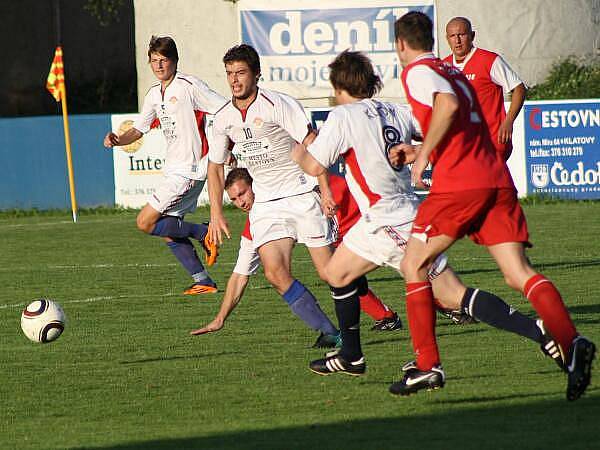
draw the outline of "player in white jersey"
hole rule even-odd
[[[215,318],[207,325],[191,332],[194,336],[218,331],[222,329],[226,320],[240,301],[251,276],[257,271],[260,265],[260,257],[254,247],[248,220],[241,234],[240,245],[237,261],[228,282],[219,311]],[[313,347],[317,348],[332,347],[340,342],[339,332],[315,300],[311,305],[305,301],[289,303],[290,310],[309,327],[320,332]],[[244,211],[249,212],[253,206],[255,197],[252,186],[253,181],[246,168],[235,168],[228,173],[225,182],[225,189],[233,204]]]
[[[410,144],[415,133],[414,119],[408,108],[370,99],[381,88],[381,81],[374,71],[370,60],[362,53],[344,51],[330,65],[330,80],[333,85],[338,106],[331,112],[314,141],[307,147],[298,143],[292,152],[293,159],[308,173],[316,176],[324,172],[341,156],[345,159],[347,184],[361,211],[361,218],[348,232],[325,268],[325,275],[332,288],[332,296],[336,304],[342,337],[342,348],[340,352],[312,362],[309,369],[322,375],[340,372],[356,375],[364,374],[366,367],[360,344],[359,323],[359,305],[355,280],[380,266],[387,265],[399,271],[417,208],[417,199],[412,189],[409,168],[393,166],[389,159],[390,148],[400,145],[408,154],[417,150]],[[492,294],[464,286],[447,264],[447,258],[442,253],[431,267],[429,274],[437,302],[445,308],[460,309],[489,324],[521,334],[539,343],[547,343],[551,340],[545,333],[542,325],[517,312],[510,313],[508,305]],[[511,317],[508,324],[496,321],[498,314]],[[405,365],[404,370],[414,370],[414,364]],[[399,393],[392,384],[391,393]]]
[[[305,244],[319,275],[323,277],[323,268],[331,255],[329,245],[335,240],[327,218],[322,212],[318,196],[315,192],[316,181],[305,174],[289,157],[294,142],[300,142],[312,135],[309,123],[300,104],[287,95],[259,88],[257,84],[260,76],[260,59],[253,47],[243,44],[229,49],[223,59],[233,98],[214,116],[214,144],[209,151],[208,181],[211,210],[211,234],[215,241],[222,243],[222,233],[230,237],[229,228],[222,211],[222,200],[224,184],[223,164],[230,153],[230,143],[234,144],[240,163],[247,167],[252,177],[255,200],[249,216],[254,248],[258,250],[264,269],[265,276],[288,304],[304,305],[309,309],[315,302],[315,298],[306,287],[291,275],[291,262],[292,250],[296,242]],[[326,174],[319,179],[326,202],[331,200]]]
[[[206,254],[206,265],[214,264],[217,254],[216,244],[210,240],[207,225],[187,222],[183,220],[185,214],[195,211],[198,197],[206,181],[208,142],[205,132],[205,114],[213,114],[226,102],[225,98],[213,91],[199,78],[177,72],[178,54],[175,42],[169,37],[153,37],[150,42],[148,52],[149,62],[158,82],[151,87],[145,96],[142,111],[132,127],[119,135],[109,131],[104,140],[105,147],[124,146],[139,139],[156,124],[162,129],[167,145],[163,180],[137,217],[137,228],[146,233],[163,237],[172,252],[192,277],[194,283],[183,293],[196,294],[217,292],[216,285],[205,270],[196,253],[190,237],[200,242]]]

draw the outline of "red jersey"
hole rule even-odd
[[[248,216],[243,230],[241,234],[241,236],[242,236],[251,241],[252,240],[252,236],[250,230],[250,222]]]
[[[329,174],[329,183],[333,198],[338,207],[336,214],[338,222],[339,234],[339,238],[342,238],[353,225],[357,222],[360,217],[360,213],[358,205],[351,194],[345,179],[343,176],[333,174]]]
[[[512,142],[502,144],[498,142],[498,134],[499,128],[506,118],[506,112],[504,106],[504,102],[503,87],[492,80],[492,67],[497,60],[502,61],[496,53],[478,48],[477,47],[465,62],[462,71],[473,87],[477,96],[483,115],[484,120],[489,129],[491,138],[494,145],[501,156],[506,162],[512,151]],[[452,53],[443,60],[452,65],[454,61]]]
[[[429,159],[433,166],[431,193],[440,193],[489,188],[514,188],[512,179],[504,162],[497,156],[495,148],[490,138],[489,131],[481,119],[481,109],[473,89],[464,75],[457,69],[430,54],[421,56],[403,69],[402,82],[413,113],[420,125],[424,136],[428,133],[432,113],[433,93],[438,92],[451,92],[459,102],[459,109],[448,132],[432,152]],[[411,90],[418,91],[421,83],[431,87],[427,104],[418,100],[412,95]],[[436,85],[440,82],[448,86],[449,90],[443,91],[437,90]],[[415,69],[415,76],[411,77],[410,72]]]

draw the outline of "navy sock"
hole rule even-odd
[[[198,274],[206,273],[204,267],[200,261],[192,242],[187,238],[179,238],[167,243],[167,245],[183,267],[188,271],[188,273],[194,277],[195,281],[202,281],[196,279]],[[206,278],[210,279],[207,275]]]
[[[186,238],[191,237],[199,241],[202,241],[208,232],[208,227],[204,224],[197,224],[185,221],[181,218],[172,216],[162,216],[156,223],[154,228],[151,233],[152,235],[164,237],[179,238]]]
[[[539,343],[541,343],[542,334],[539,328],[534,320],[515,310],[494,294],[468,287],[462,300],[462,308],[463,312],[475,318],[496,328],[501,329],[515,333]]]
[[[315,298],[309,290],[297,280],[294,280],[290,287],[282,296],[294,314],[310,327],[314,329],[330,335],[337,335],[338,331],[333,324],[322,310]]]
[[[341,356],[348,361],[355,361],[363,356],[360,341],[360,304],[356,284],[354,282],[344,287],[337,288],[331,286],[331,294],[335,304],[335,309],[342,337],[342,348],[340,352]]]

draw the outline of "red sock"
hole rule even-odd
[[[529,279],[524,286],[524,294],[531,303],[539,316],[543,321],[545,327],[551,334],[560,346],[563,351],[563,355],[567,355],[570,347],[573,340],[578,334],[560,295],[554,284],[539,273]]]
[[[361,310],[377,321],[381,320],[385,318],[393,317],[395,313],[391,310],[369,289],[366,295],[360,297],[360,306]]]
[[[440,363],[440,359],[435,334],[435,320],[436,320],[431,283],[427,281],[421,282],[406,283],[406,306],[408,322],[417,364],[418,370],[429,370],[435,365]]]

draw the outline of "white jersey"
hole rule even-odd
[[[175,174],[198,180],[206,179],[206,172],[207,158],[203,158],[207,151],[203,151],[202,142],[195,115],[195,111],[202,111],[206,113],[214,114],[227,100],[219,94],[211,90],[206,83],[195,77],[176,72],[175,77],[167,87],[164,93],[161,92],[161,84],[157,83],[151,87],[145,96],[142,111],[133,126],[142,133],[147,133],[155,119],[160,120],[160,125],[167,142],[166,160],[163,168],[165,175]]]
[[[238,110],[230,100],[216,115],[213,127],[213,144],[209,150],[209,160],[220,165],[226,160],[229,152],[229,141],[234,144],[234,153],[242,166],[247,168],[253,179],[253,187],[256,202],[260,203],[310,192],[316,184],[315,178],[306,175],[291,158],[291,151],[295,141],[302,142],[309,130],[309,122],[301,105],[294,99],[284,94],[259,88],[255,101],[244,111]]]
[[[413,220],[415,215],[418,201],[411,185],[409,169],[405,166],[399,169],[392,167],[388,158],[388,151],[393,145],[404,142],[410,144],[413,136],[418,133],[414,119],[408,107],[386,103],[370,99],[365,99],[353,103],[339,106],[332,110],[313,143],[307,149],[323,167],[330,167],[341,155],[346,161],[346,179],[350,190],[359,207],[362,216],[372,232],[383,226],[404,224]]]

